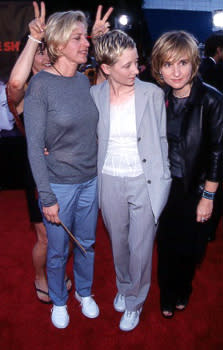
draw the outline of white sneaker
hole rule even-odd
[[[142,308],[138,309],[140,310],[135,311],[131,311],[125,310],[125,311],[120,321],[120,325],[119,326],[122,331],[130,331],[132,330],[138,325],[139,321],[139,317],[142,310]]]
[[[59,306],[53,305],[53,307],[51,310],[51,318],[53,325],[57,328],[65,328],[68,326],[69,322],[69,315],[67,311],[67,307],[66,305],[62,306]]]
[[[121,295],[123,294],[117,293],[113,303],[114,309],[119,312],[124,312],[126,308],[125,301],[125,296]]]
[[[82,312],[86,317],[90,318],[94,318],[98,317],[99,313],[99,309],[98,306],[92,297],[92,296],[85,297],[81,297],[77,292],[76,290],[75,292],[75,297],[80,303],[82,308]]]

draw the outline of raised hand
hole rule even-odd
[[[45,3],[43,2],[40,3],[40,9],[38,4],[35,0],[33,3],[34,13],[35,19],[32,20],[29,24],[30,35],[34,38],[41,41],[41,40],[44,36],[45,24],[45,15],[46,17]]]
[[[113,11],[113,8],[111,7],[109,8],[103,17],[102,16],[102,12],[103,6],[101,5],[99,5],[97,9],[95,22],[92,28],[91,36],[93,40],[97,37],[102,35],[109,31],[110,25],[108,21],[107,21],[109,17]]]

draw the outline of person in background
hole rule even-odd
[[[192,289],[192,283],[196,267],[204,256],[210,222],[214,207],[217,203],[216,199],[218,184],[222,176],[223,124],[223,95],[215,89],[201,82],[198,76],[198,71],[200,60],[197,42],[191,34],[183,31],[171,31],[163,34],[156,42],[153,48],[151,64],[153,76],[166,92],[167,122],[167,133],[169,145],[169,158],[173,180],[168,201],[160,219],[158,233],[158,277],[160,289],[161,314],[167,318],[174,317],[174,310],[183,311],[187,306]]]
[[[223,34],[213,34],[205,41],[205,48],[204,53],[205,57],[202,60],[199,68],[199,72],[204,82],[211,85],[215,87],[220,91],[223,92]]]
[[[205,41],[205,56],[202,60],[199,68],[199,72],[203,81],[208,84],[212,85],[220,91],[223,92],[223,35],[218,33],[212,35]],[[208,237],[208,241],[214,241],[216,237],[216,232],[221,216],[222,218],[223,202],[223,194],[222,185],[219,188],[219,197],[218,195],[219,205],[217,206],[217,210],[214,211],[211,219],[212,225],[210,225],[210,231]]]
[[[95,85],[97,80],[97,65],[94,57],[92,54],[88,54],[88,58],[86,64],[80,65],[80,68],[79,66],[78,71],[83,73],[88,77],[90,84],[91,85]]]
[[[9,108],[7,100],[6,88],[6,84],[0,81],[0,134],[2,138],[2,130],[6,130],[9,131],[13,130],[15,122],[13,115],[10,111]]]
[[[96,163],[97,157],[97,144],[96,131],[98,119],[98,113],[95,105],[90,95],[90,85],[87,77],[77,71],[78,65],[86,63],[89,45],[87,38],[87,24],[85,15],[80,11],[67,11],[65,12],[58,12],[50,16],[46,24],[45,35],[51,66],[47,67],[32,78],[27,89],[24,107],[25,125],[30,163],[39,194],[40,202],[48,237],[47,268],[49,295],[53,303],[51,318],[53,325],[58,328],[66,328],[69,323],[69,316],[66,305],[68,297],[67,289],[64,281],[65,269],[68,256],[68,246],[69,238],[61,223],[65,224],[74,234],[86,251],[86,256],[74,245],[74,263],[75,297],[80,302],[83,314],[90,319],[99,316],[99,309],[91,294],[91,290],[93,281],[95,232],[98,212]],[[101,20],[102,6],[99,6],[92,32],[93,38],[99,32],[106,32],[109,26],[107,19],[112,11],[111,7]],[[46,146],[49,153],[46,157],[43,151]]]
[[[18,130],[16,126],[13,114],[10,111],[7,100],[6,83],[1,81],[0,84],[0,158],[1,162],[0,183],[0,190],[15,189],[22,188],[24,184],[24,159],[25,145],[24,140],[22,136]],[[16,177],[15,174],[15,170],[19,169],[19,171],[16,171]]]
[[[135,42],[124,32],[117,30],[113,30],[98,38],[95,43],[95,56],[100,68],[107,78],[104,82],[91,88],[91,93],[99,111],[98,138],[98,167],[99,189],[99,201],[104,221],[111,240],[116,276],[117,294],[114,300],[114,307],[116,311],[123,312],[119,326],[122,331],[131,331],[138,325],[142,308],[150,288],[153,246],[158,219],[167,199],[171,182],[168,158],[168,149],[166,135],[166,117],[164,99],[164,95],[161,89],[155,85],[142,82],[136,78],[138,72],[138,55]]]
[[[151,73],[151,66],[150,59],[150,55],[146,58],[148,59],[144,59],[144,65],[143,63],[140,67],[138,78],[143,81],[148,82],[155,83],[156,85],[156,82]]]

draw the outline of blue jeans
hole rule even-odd
[[[91,289],[93,281],[94,263],[94,251],[95,235],[98,211],[97,184],[97,177],[82,184],[51,184],[51,187],[57,198],[59,206],[59,217],[64,224],[69,228],[85,249],[87,253],[86,257],[75,244],[74,247],[74,263],[73,267],[75,284],[76,289],[79,294],[84,297],[91,295]],[[68,297],[68,293],[64,279],[69,247],[69,236],[60,225],[53,224],[49,222],[44,217],[44,223],[46,227],[48,238],[47,265],[47,271],[49,291],[49,295],[53,303],[58,306],[65,305]]]

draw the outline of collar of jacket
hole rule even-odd
[[[204,85],[200,79],[199,77],[195,77],[193,80],[191,91],[186,104],[186,107],[188,107],[191,105],[199,105],[202,103],[202,99],[204,94],[205,89]],[[164,87],[164,88],[166,103],[166,107],[168,108],[169,103],[168,101],[172,92],[172,88],[171,88],[168,86]]]

